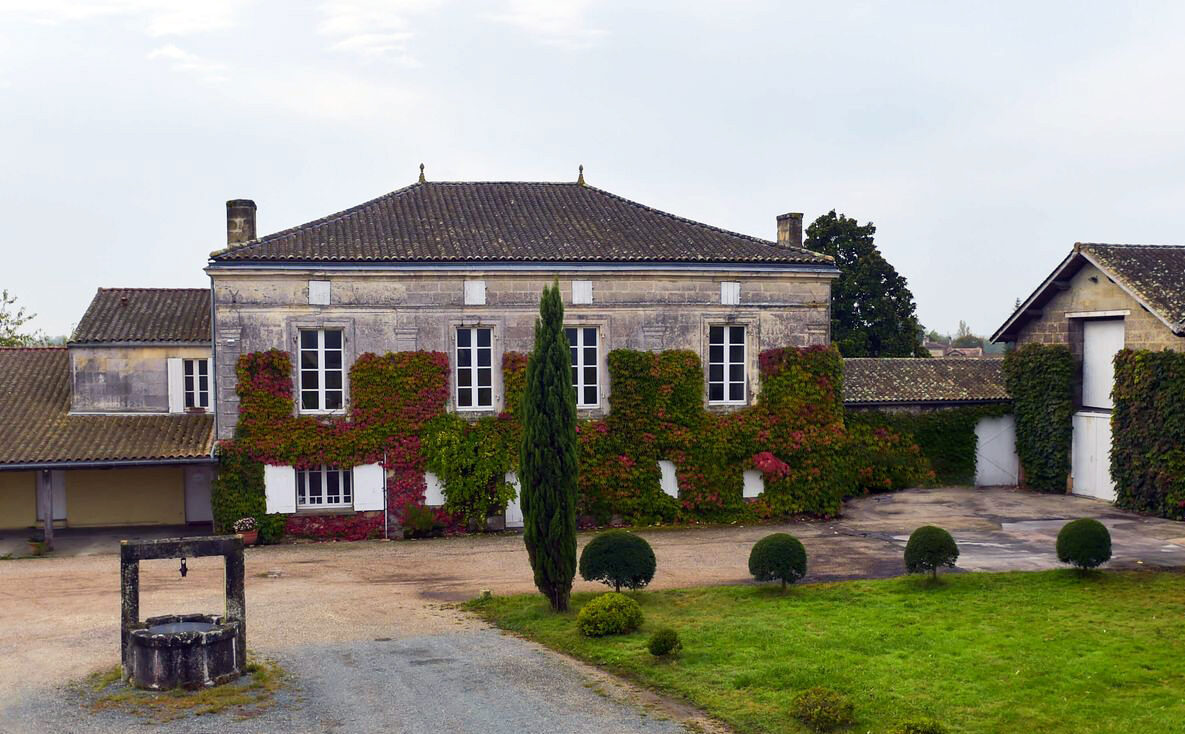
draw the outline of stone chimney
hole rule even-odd
[[[788,213],[777,216],[777,245],[785,247],[803,247],[803,213]]]
[[[256,239],[256,205],[254,201],[246,199],[235,199],[226,202],[227,218],[227,244],[230,248]]]

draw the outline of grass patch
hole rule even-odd
[[[134,715],[156,722],[167,722],[183,717],[233,712],[239,718],[248,718],[258,715],[273,703],[275,695],[284,685],[285,675],[279,665],[271,661],[253,661],[248,663],[243,676],[236,680],[220,686],[191,690],[150,691],[133,688],[122,679],[120,666],[92,674],[84,682],[90,693],[89,705],[92,711],[117,711]]]
[[[642,606],[646,622],[635,634],[597,639],[584,638],[576,631],[575,614],[593,594],[575,594],[570,614],[553,614],[538,594],[471,601],[466,607],[504,628],[689,701],[743,732],[806,732],[788,713],[797,693],[819,685],[842,692],[855,704],[855,732],[882,732],[904,719],[932,717],[956,732],[1182,733],[1185,705],[1185,574],[1174,572],[1105,572],[1082,577],[1069,570],[1044,572],[950,574],[937,586],[912,578],[805,585],[783,594],[774,586],[745,586],[630,593]],[[684,648],[673,661],[656,661],[646,649],[649,634],[662,625],[675,628]]]

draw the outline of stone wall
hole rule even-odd
[[[138,346],[70,346],[72,374],[72,412],[143,412],[162,413],[169,411],[167,363],[168,358],[209,358],[211,350],[208,346],[164,345]]]
[[[606,353],[617,348],[649,350],[689,349],[706,356],[708,326],[720,323],[745,324],[748,336],[747,355],[750,395],[756,394],[757,356],[761,349],[778,346],[804,346],[829,343],[830,277],[814,273],[746,272],[705,274],[674,270],[645,272],[481,272],[399,271],[290,273],[262,270],[251,272],[213,271],[216,312],[216,362],[220,439],[231,436],[236,419],[235,366],[240,355],[273,348],[286,349],[295,356],[299,328],[340,327],[345,335],[346,368],[358,353],[423,350],[453,352],[457,325],[491,326],[494,333],[494,365],[504,351],[530,351],[541,289],[558,277],[569,324],[597,326],[601,334],[601,411],[607,403]],[[464,305],[464,280],[485,280],[486,305]],[[330,305],[309,305],[309,280],[331,281]],[[572,304],[572,280],[592,281],[592,304]],[[740,305],[721,305],[721,281],[740,282]],[[501,407],[500,376],[494,371],[495,410]]]
[[[1125,317],[1125,346],[1132,349],[1161,349],[1185,350],[1185,338],[1176,336],[1162,321],[1149,312],[1092,264],[1087,263],[1071,279],[1069,288],[1058,293],[1044,306],[1041,316],[1030,320],[1022,327],[1018,335],[1018,345],[1029,343],[1068,344],[1078,359],[1082,358],[1082,319],[1066,318],[1067,313],[1099,311],[1130,311]]]

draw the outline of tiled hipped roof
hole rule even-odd
[[[211,338],[210,313],[210,295],[208,289],[99,288],[70,341],[78,343],[130,342],[209,342]]]
[[[70,404],[70,358],[66,348],[0,348],[0,452],[0,466],[17,464],[96,463],[147,460],[203,458],[210,456],[213,440],[213,416],[209,414],[195,415],[132,415],[68,416]]]
[[[1084,243],[1076,246],[1117,280],[1150,310],[1178,329],[1185,326],[1185,247],[1177,246],[1133,245],[1119,245]]]
[[[659,211],[581,183],[477,182],[431,182],[412,185],[336,214],[211,254],[215,262],[295,261],[392,262],[641,262],[774,263],[832,267],[832,259],[799,247],[791,247],[706,225]]]
[[[957,358],[853,358],[844,360],[844,403],[849,404],[899,404],[993,402],[1010,400],[1010,396],[1004,385],[1001,359]]]

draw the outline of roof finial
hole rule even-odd
[[[577,184],[581,186],[585,186],[586,184],[583,173],[584,166],[581,163],[579,166],[579,173],[578,177]]]
[[[420,183],[426,183],[425,170],[425,166],[422,162],[419,167],[420,171],[418,181]]]

